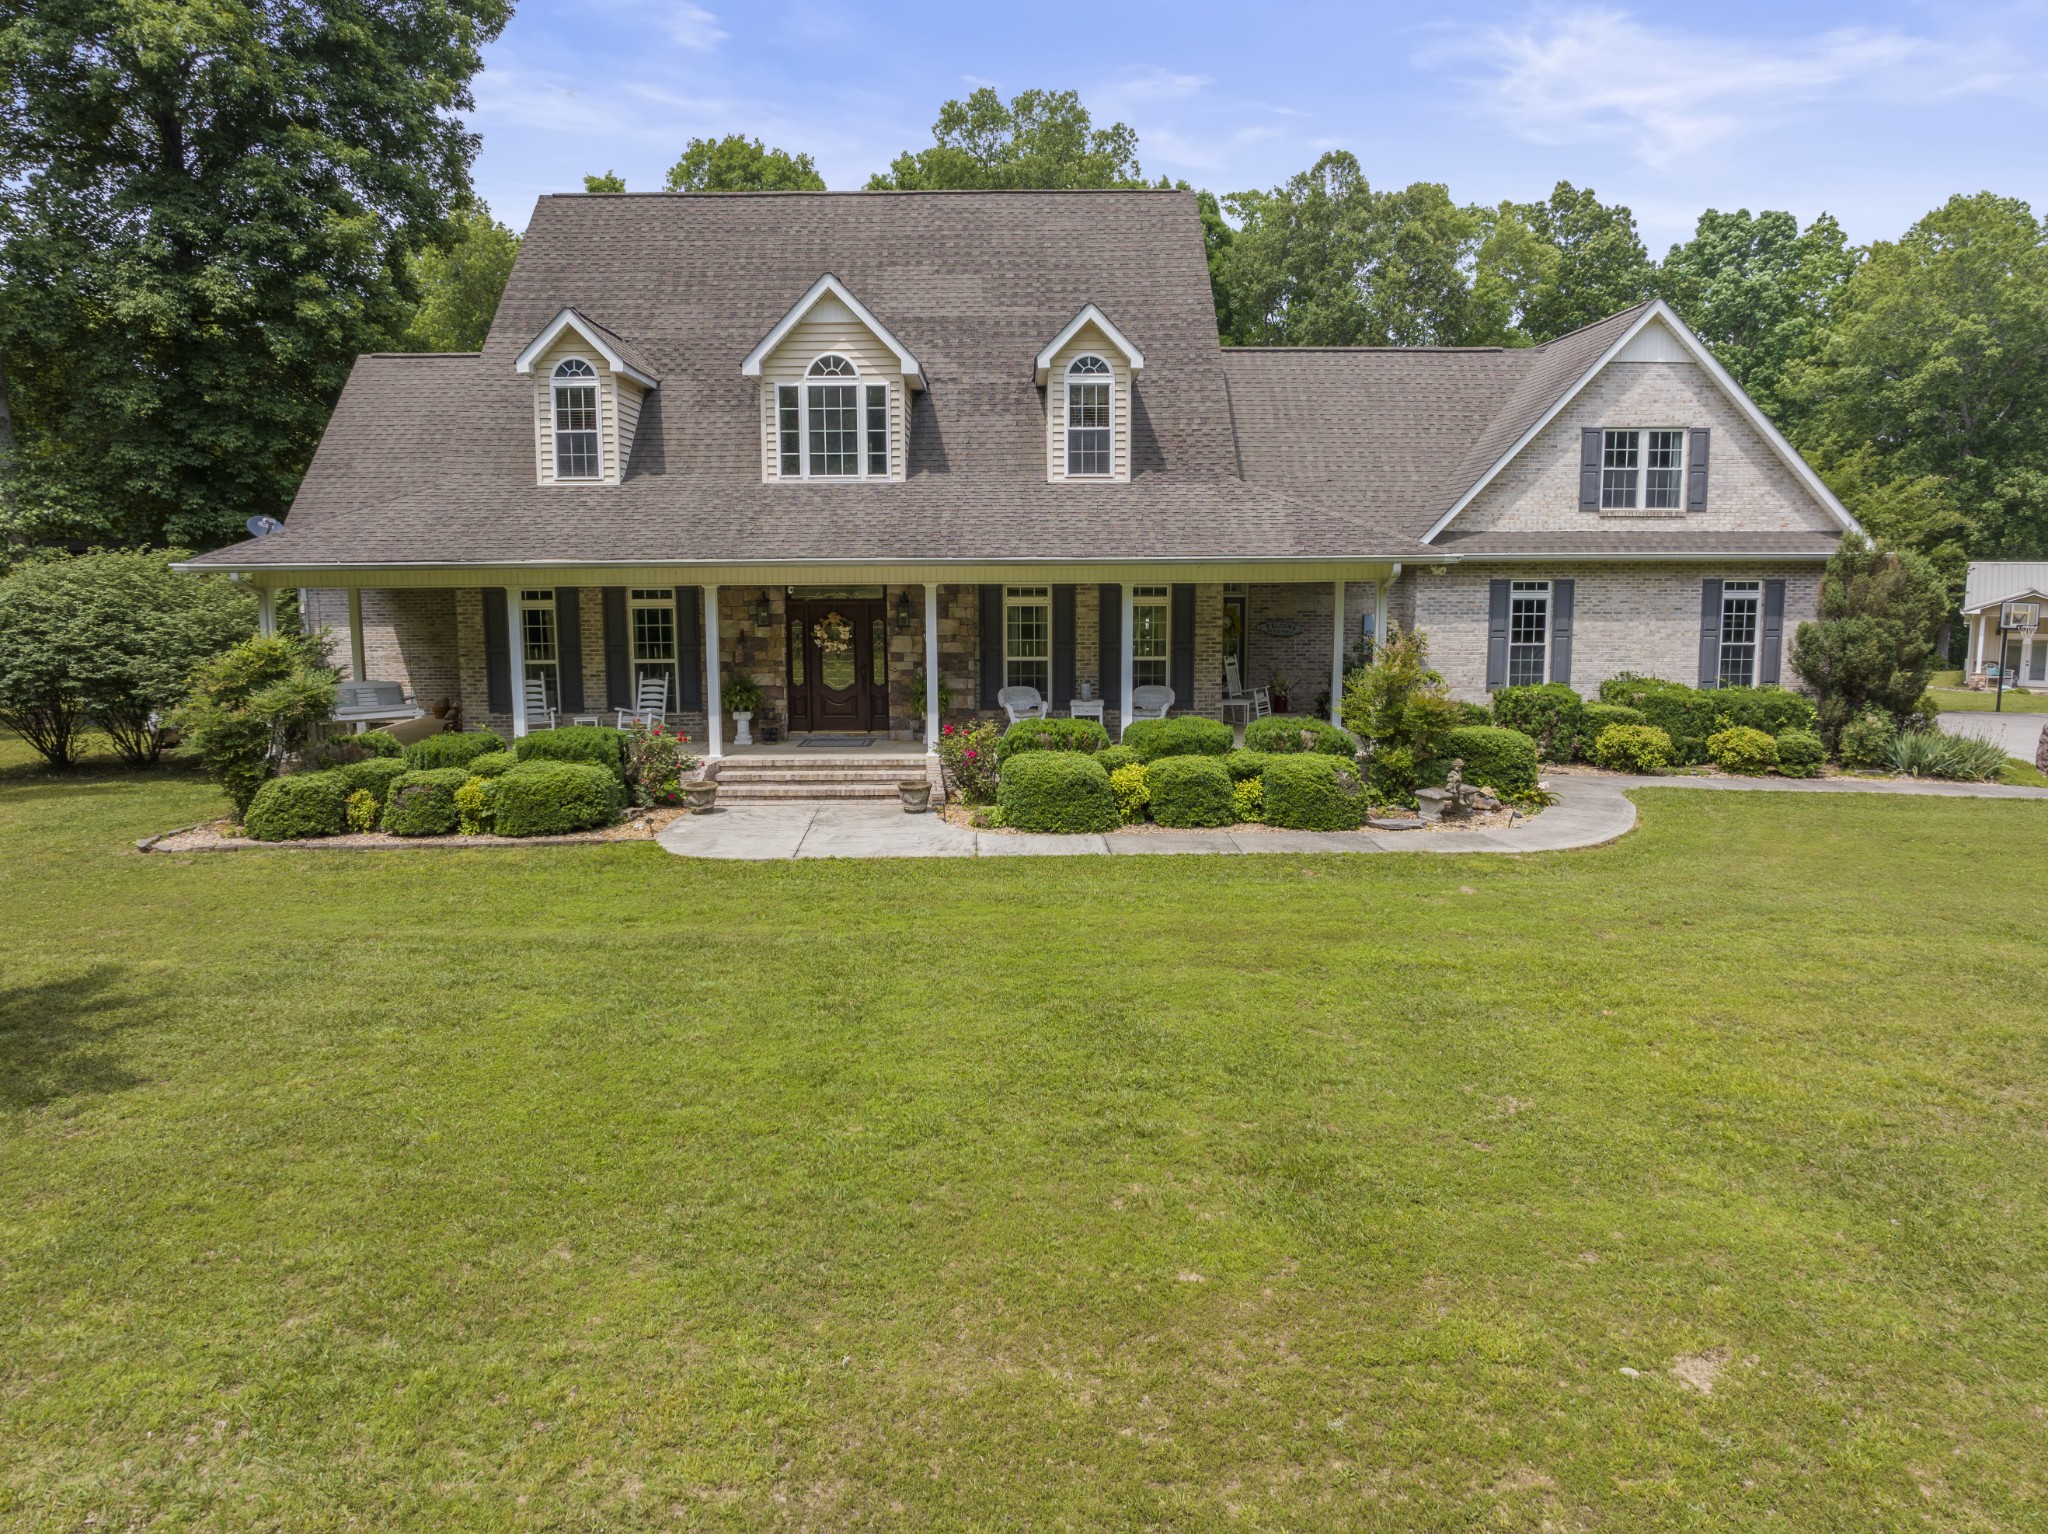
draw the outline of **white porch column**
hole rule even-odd
[[[1119,586],[1121,606],[1121,653],[1119,658],[1121,699],[1121,713],[1120,732],[1130,726],[1133,716],[1132,693],[1133,689],[1134,613],[1133,587],[1127,583]]]
[[[1346,622],[1345,617],[1346,583],[1340,579],[1333,583],[1332,651],[1330,681],[1329,723],[1340,726],[1344,674]]]
[[[347,591],[347,606],[350,635],[351,679],[358,682],[366,680],[365,642],[363,630],[362,593],[360,588],[350,587]]]
[[[719,758],[723,755],[722,698],[722,668],[718,622],[719,586],[708,585],[701,588],[704,632],[705,695],[707,718],[707,758]]]
[[[522,591],[519,587],[507,587],[506,592],[509,672],[512,710],[512,733],[515,740],[528,734],[524,661]]]
[[[1386,640],[1392,584],[1398,577],[1400,567],[1396,564],[1393,576],[1376,583],[1375,596],[1374,651]]]
[[[926,739],[928,753],[937,754],[940,731],[939,699],[938,585],[928,581],[924,586],[925,693]]]
[[[276,593],[274,588],[266,587],[258,587],[257,592],[259,602],[258,615],[258,633],[264,637],[274,637],[277,632]]]

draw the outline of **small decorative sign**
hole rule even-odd
[[[1279,619],[1269,619],[1256,624],[1257,631],[1263,635],[1276,638],[1290,638],[1299,636],[1305,632],[1304,626],[1291,620]]]

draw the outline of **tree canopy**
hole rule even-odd
[[[1145,185],[1136,156],[1137,134],[1121,121],[1097,130],[1076,91],[1024,90],[1005,103],[992,87],[980,87],[965,100],[947,100],[933,126],[934,143],[928,148],[903,153],[867,183],[870,190],[1044,189],[1133,187]]]
[[[824,191],[825,183],[810,155],[765,147],[761,140],[734,133],[720,139],[692,138],[680,157],[667,173],[666,186],[671,192]]]
[[[399,344],[409,351],[458,352],[480,349],[519,250],[520,236],[495,220],[486,206],[476,201],[456,211],[452,219],[452,238],[446,246],[429,248],[413,258],[411,274],[420,296]]]
[[[584,191],[588,194],[623,193],[627,190],[625,179],[608,169],[600,174],[586,174],[583,178]]]

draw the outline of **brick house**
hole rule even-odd
[[[190,566],[302,591],[309,621],[335,629],[338,666],[512,734],[526,730],[529,681],[568,718],[627,705],[643,677],[666,679],[672,715],[722,749],[724,679],[743,672],[763,689],[762,724],[934,740],[942,718],[993,714],[1001,686],[1037,686],[1056,714],[1096,697],[1113,732],[1137,685],[1170,686],[1176,711],[1219,712],[1229,656],[1248,685],[1280,682],[1296,712],[1334,695],[1347,660],[1391,623],[1422,628],[1459,696],[1521,681],[1561,680],[1587,693],[1619,670],[1712,684],[1779,681],[1787,631],[1814,610],[1819,566],[1855,522],[1667,306],[1647,303],[1535,349],[1235,349],[1219,346],[1197,209],[1186,192],[559,195],[540,199],[486,344],[476,355],[366,355],[355,368],[282,531],[199,557]]]

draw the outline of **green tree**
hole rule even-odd
[[[1958,530],[1943,510],[1963,519],[1971,557],[2036,558],[2048,556],[2048,230],[2023,201],[1983,193],[1956,197],[1912,226],[1899,241],[1875,243],[1835,299],[1830,327],[1813,356],[1792,366],[1784,386],[1800,411],[1794,438],[1832,480],[1852,491],[1851,509],[1867,508],[1874,494],[1906,482],[1938,538]]]
[[[624,179],[609,169],[601,174],[586,174],[583,178],[585,194],[624,193],[627,189]]]
[[[233,804],[238,817],[244,814],[263,783],[274,777],[291,757],[307,748],[332,713],[336,676],[321,664],[320,636],[297,633],[248,639],[204,663],[193,675],[190,699],[172,718]]]
[[[1024,90],[1006,104],[993,88],[981,87],[964,100],[947,100],[933,126],[934,145],[897,156],[887,173],[876,173],[867,185],[870,190],[1035,189],[1137,187],[1145,185],[1136,156],[1136,131],[1121,122],[1097,130],[1076,91]]]
[[[1375,803],[1411,803],[1425,773],[1442,756],[1450,731],[1458,726],[1463,716],[1443,677],[1428,666],[1428,641],[1424,633],[1392,625],[1369,662],[1346,673],[1341,713],[1344,726],[1368,746],[1367,774]]]
[[[1546,201],[1523,204],[1503,203],[1487,221],[1492,251],[1480,264],[1496,323],[1503,321],[1514,338],[1537,342],[1553,339],[1641,301],[1652,292],[1654,270],[1627,206],[1601,204],[1594,192],[1560,180]],[[1547,245],[1555,257],[1540,252]]]
[[[412,277],[420,297],[401,342],[406,350],[426,352],[478,351],[486,336],[520,248],[520,236],[495,220],[485,204],[476,202],[458,210],[452,218],[453,238],[447,246],[427,249],[412,260]]]
[[[760,140],[733,133],[721,139],[692,138],[667,174],[667,189],[673,192],[822,191],[827,187],[809,154],[791,154],[779,148],[767,148]]]
[[[1815,692],[1820,734],[1833,750],[1844,727],[1868,709],[1882,709],[1902,729],[1917,711],[1936,663],[1936,633],[1950,606],[1944,581],[1925,559],[1851,537],[1845,538],[1826,566],[1821,584],[1818,620],[1800,623],[1791,659],[1793,672]]]
[[[1746,209],[1726,213],[1710,209],[1701,215],[1692,240],[1672,247],[1657,274],[1656,287],[1766,413],[1783,426],[1791,413],[1780,387],[1791,363],[1809,356],[1824,336],[1830,305],[1856,267],[1856,259],[1835,219],[1823,213],[1802,231],[1792,213],[1768,210],[1752,216]]]
[[[39,537],[210,547],[235,535],[250,514],[283,512],[356,355],[389,343],[409,310],[405,261],[444,238],[448,209],[466,194],[476,140],[459,121],[482,48],[505,24],[510,0],[66,0],[0,9],[0,334],[20,439],[10,514],[17,530]]]

